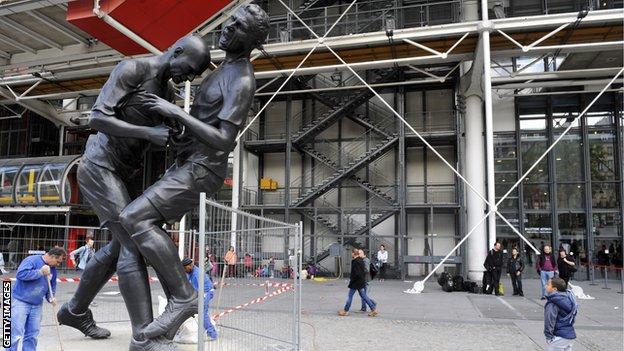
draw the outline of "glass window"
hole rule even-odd
[[[583,146],[580,134],[569,132],[558,142],[554,149],[556,177],[556,181],[581,181],[584,179],[583,174]],[[555,139],[561,135],[556,133]]]
[[[544,244],[550,244],[551,242],[552,229],[551,216],[550,214],[534,213],[526,213],[524,216],[524,231],[526,236],[536,248],[541,249]]]
[[[0,204],[5,204],[13,202],[13,194],[14,186],[17,174],[19,170],[20,166],[8,166],[0,168]]]
[[[527,184],[526,181],[523,185],[523,200],[525,209],[534,210],[545,210],[550,209],[550,193],[548,184]]]
[[[619,183],[592,182],[591,189],[592,187],[592,207],[595,209],[618,209],[620,204],[619,189]]]
[[[41,165],[28,165],[23,168],[18,177],[16,187],[17,202],[23,204],[31,204],[36,202],[35,192],[36,188],[35,185],[41,169]]]
[[[615,156],[617,151],[615,141],[616,143],[615,131],[596,130],[588,132],[591,181],[601,181],[614,180],[618,179],[618,171]]]
[[[596,127],[613,126],[615,121],[613,112],[609,111],[590,111],[585,114],[585,118],[587,126],[591,128],[592,127]]]
[[[522,172],[523,174],[531,168],[547,149],[548,145],[545,136],[541,135],[528,138],[523,137],[521,148],[522,152]],[[529,183],[548,182],[548,156],[545,156],[527,176],[524,181]]]
[[[39,202],[44,203],[59,203],[63,201],[61,197],[62,191],[61,186],[62,178],[66,165],[64,164],[51,164],[44,167],[41,178],[38,184],[39,196]]]
[[[583,184],[557,184],[557,208],[562,209],[584,209],[585,207],[584,194],[585,188]]]
[[[559,213],[558,218],[559,232],[560,246],[572,253],[574,257],[579,257],[582,263],[587,261],[587,247],[586,224],[586,218],[585,214],[579,213]]]
[[[622,238],[622,219],[620,213],[614,212],[616,213],[593,213],[593,231],[595,239],[602,238]]]

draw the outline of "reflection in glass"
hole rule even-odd
[[[592,131],[588,133],[589,145],[589,150],[591,181],[598,181],[615,180],[617,176],[617,170],[615,158],[616,151],[615,142],[616,139],[614,131]]]
[[[13,202],[13,194],[14,186],[17,174],[19,170],[20,166],[8,166],[0,168],[0,204],[5,204]]]
[[[592,182],[591,189],[592,187],[592,207],[595,209],[618,209],[620,205],[619,188],[619,183],[596,182]]]
[[[587,262],[587,244],[586,221],[586,216],[582,213],[559,213],[558,218],[560,245],[562,247],[572,254],[575,258],[579,258],[581,262]]]
[[[41,178],[38,184],[39,196],[39,202],[44,203],[57,203],[61,202],[61,185],[63,173],[66,165],[64,164],[51,164],[44,167]]]
[[[585,209],[584,193],[585,189],[583,184],[557,184],[557,207],[560,209]]]
[[[556,176],[557,181],[583,181],[583,144],[580,134],[569,132],[561,139],[554,149]],[[559,134],[555,134],[555,138],[559,138]]]
[[[526,181],[523,185],[523,200],[525,209],[536,210],[545,210],[550,209],[550,195],[549,188],[548,184],[527,184]]]
[[[23,168],[18,177],[16,186],[17,202],[24,204],[31,204],[36,202],[35,192],[36,188],[35,186],[39,173],[41,169],[41,165],[28,165]]]

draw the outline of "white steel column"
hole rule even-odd
[[[466,98],[465,129],[465,136],[464,165],[466,180],[471,183],[476,190],[481,194],[485,194],[485,155],[483,131],[484,131],[484,124],[482,110],[482,101],[480,97],[476,95],[471,95]],[[482,221],[486,209],[486,205],[473,191],[466,191],[466,228],[471,228],[480,223],[474,233],[468,238],[467,245],[467,255],[468,279],[475,281],[481,281],[483,270],[483,263],[486,257],[487,249],[486,224]]]
[[[485,124],[485,135],[486,147],[485,154],[486,158],[487,188],[487,199],[489,202],[489,210],[493,212],[488,219],[488,249],[492,247],[496,240],[496,217],[494,214],[497,210],[495,203],[494,157],[493,138],[493,123],[491,77],[490,66],[491,62],[490,55],[490,35],[489,30],[491,26],[488,17],[488,0],[481,0],[482,24],[483,63],[484,67],[483,77]]]

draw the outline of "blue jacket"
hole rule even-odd
[[[547,300],[544,312],[544,333],[547,340],[551,340],[556,336],[567,339],[575,339],[576,337],[575,331],[573,326],[578,309],[578,305],[572,292],[569,290],[565,292],[556,292],[547,296]]]
[[[75,258],[75,255],[79,255],[79,261],[77,267],[79,269],[83,270],[85,269],[88,262],[93,256],[95,254],[95,250],[94,248],[90,248],[89,246],[85,244],[79,248],[70,252],[70,257]]]
[[[199,277],[200,271],[198,267],[197,266],[193,266],[193,268],[191,272],[187,274],[189,280],[191,284],[195,290],[199,290]],[[205,293],[209,293],[214,290],[213,284],[209,276],[206,275],[204,281],[204,287]]]
[[[42,255],[33,255],[24,259],[19,266],[16,275],[16,281],[12,290],[12,297],[24,302],[34,305],[38,305],[42,304],[45,297],[49,302],[50,300],[47,277],[41,274],[40,270],[45,264]],[[51,286],[54,293],[56,292],[57,278],[56,268],[51,267]]]

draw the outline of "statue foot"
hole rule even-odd
[[[141,341],[137,341],[133,337],[130,344],[129,351],[180,351],[175,344],[171,341],[163,337],[157,337],[153,339],[148,339]]]
[[[168,301],[165,311],[146,327],[144,329],[142,333],[144,337],[149,339],[164,335],[169,339],[173,339],[173,337],[183,322],[194,315],[198,312],[198,305],[197,292],[194,292],[193,297],[186,301],[179,302],[172,299]]]
[[[84,314],[75,314],[70,311],[67,302],[58,310],[57,317],[59,324],[72,327],[80,331],[85,334],[85,336],[95,339],[101,339],[108,338],[111,334],[109,330],[97,326],[93,318],[92,312],[88,309]]]

